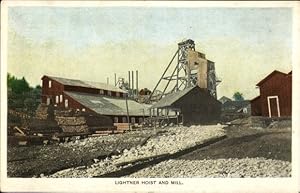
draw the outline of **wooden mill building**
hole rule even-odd
[[[185,89],[181,91],[175,92],[167,95],[152,106],[151,107],[151,115],[157,115],[155,119],[169,119],[175,116],[178,120],[184,124],[182,125],[203,124],[215,123],[220,120],[221,108],[221,103],[216,99],[205,89],[198,86],[194,86]],[[169,113],[173,111],[173,114]]]
[[[291,116],[292,112],[292,71],[288,74],[275,70],[259,82],[256,86],[258,86],[260,90],[260,95],[255,98],[251,100],[251,107],[252,115],[257,116],[277,117],[286,116]]]
[[[42,77],[42,103],[68,109],[69,108],[79,111],[91,112],[110,117],[114,123],[128,123],[127,118],[126,97],[127,93],[121,89],[111,85],[102,83],[78,80],[62,78],[60,77],[46,76],[46,75]],[[131,123],[141,123],[145,117],[149,116],[149,110],[147,110],[147,106],[139,103],[131,99],[128,99],[127,102],[129,118]]]

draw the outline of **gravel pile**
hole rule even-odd
[[[95,159],[103,159],[108,156],[114,154],[118,154],[125,149],[129,149],[136,146],[144,144],[149,137],[157,133],[152,129],[143,129],[143,130],[127,132],[122,134],[108,135],[106,136],[92,137],[79,140],[78,137],[71,137],[70,142],[43,146],[39,145],[33,146],[25,146],[21,147],[15,146],[8,146],[8,166],[7,168],[9,177],[37,177],[41,175],[49,175],[67,168],[71,168],[81,166],[89,166],[95,163]]]
[[[205,160],[170,160],[162,162],[154,166],[146,168],[130,175],[125,177],[162,177],[160,178],[177,177],[230,177],[234,178],[249,177],[291,177],[291,163],[286,161],[275,160],[262,158],[246,158],[242,159],[227,159]]]
[[[66,170],[60,171],[47,177],[89,177],[101,175],[110,172],[118,170],[122,167],[127,167],[125,166],[118,166],[123,163],[132,162],[138,159],[146,158],[161,155],[168,153],[175,153],[182,150],[202,143],[210,139],[226,135],[222,125],[215,125],[213,126],[202,126],[180,127],[172,127],[167,129],[163,132],[157,132],[157,135],[151,137],[145,144],[145,145],[133,147],[129,149],[124,149],[121,154],[113,156],[104,160],[94,160],[95,164],[94,164],[89,167],[83,167],[71,168]]]

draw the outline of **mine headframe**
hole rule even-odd
[[[206,88],[213,97],[217,98],[216,86],[220,81],[216,76],[215,69],[215,65],[213,61],[207,60],[204,54],[195,50],[195,44],[193,40],[189,39],[178,43],[178,48],[158,82],[149,97],[148,103],[160,100],[161,98],[170,93],[176,92],[191,87],[198,85],[201,88]],[[169,72],[171,68],[169,67],[174,63],[176,64],[173,71]],[[161,87],[164,89],[160,92],[157,92],[157,87]],[[155,95],[155,93],[160,93],[159,95]]]

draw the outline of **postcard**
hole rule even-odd
[[[299,129],[297,129],[299,108],[299,44],[299,2],[231,2],[103,1],[5,1],[1,5],[1,191],[8,192],[299,192]]]

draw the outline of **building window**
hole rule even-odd
[[[111,91],[106,92],[108,93],[108,96],[111,96],[112,95]]]
[[[122,123],[126,123],[127,122],[127,118],[126,117],[122,117]]]
[[[59,96],[56,96],[56,103],[59,103]]]
[[[84,108],[82,108],[82,112],[85,112],[87,110]]]
[[[135,123],[135,117],[131,117],[131,123]]]
[[[60,103],[64,102],[63,101],[63,95],[60,95]]]
[[[118,123],[118,117],[114,117],[114,123]]]
[[[143,118],[141,116],[139,119],[139,123],[140,125],[143,121]]]
[[[99,94],[103,95],[104,94],[104,90],[100,90],[99,93]]]
[[[68,99],[65,99],[65,108],[68,108]]]
[[[53,87],[52,86],[52,81],[50,79],[48,83],[49,88]]]

